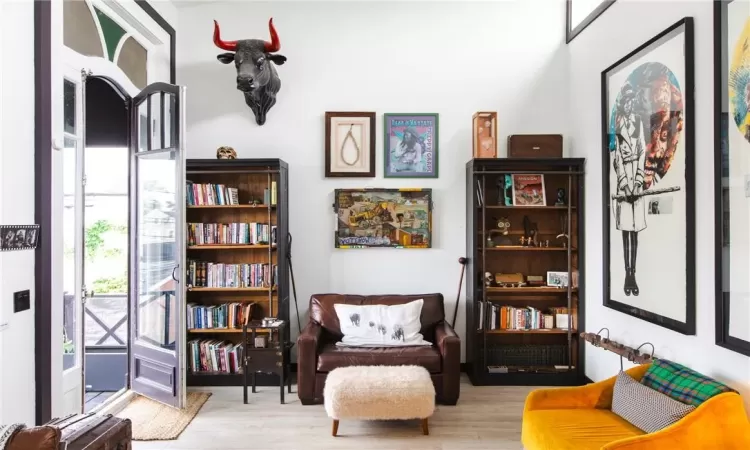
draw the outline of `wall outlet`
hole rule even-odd
[[[13,296],[14,314],[21,311],[30,310],[30,291],[25,289],[24,291],[15,292]]]

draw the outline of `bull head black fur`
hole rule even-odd
[[[271,37],[271,42],[257,39],[248,39],[233,41],[223,41],[220,36],[220,31],[218,23],[214,21],[215,26],[213,39],[216,46],[224,50],[234,52],[219,54],[217,57],[220,62],[227,64],[234,62],[237,70],[237,89],[244,93],[246,103],[254,113],[257,125],[264,125],[267,113],[276,102],[276,94],[280,89],[281,83],[275,68],[270,62],[280,65],[286,61],[286,57],[274,53],[280,50],[280,41],[271,17],[269,21],[269,29]]]

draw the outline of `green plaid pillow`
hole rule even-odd
[[[705,401],[714,396],[726,392],[735,392],[731,388],[713,379],[691,370],[679,364],[663,359],[655,359],[641,380],[642,384],[658,391],[674,399],[690,405],[698,406]]]

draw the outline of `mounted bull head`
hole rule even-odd
[[[266,120],[266,114],[276,102],[276,94],[280,89],[281,83],[275,68],[270,63],[281,65],[286,61],[286,57],[274,53],[280,49],[280,41],[273,24],[273,19],[269,19],[269,27],[271,42],[255,39],[247,39],[235,41],[223,41],[220,36],[220,31],[218,23],[214,21],[215,26],[213,39],[216,46],[220,48],[235,53],[224,53],[217,56],[218,60],[224,64],[228,64],[234,61],[237,72],[237,89],[244,93],[246,103],[254,113],[257,125],[263,125]]]

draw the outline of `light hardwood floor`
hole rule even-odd
[[[419,421],[387,422],[340,421],[338,437],[331,437],[331,422],[322,405],[302,406],[296,394],[296,385],[286,398],[287,404],[279,404],[278,388],[261,387],[256,394],[250,394],[250,404],[242,404],[241,388],[222,387],[201,389],[214,393],[177,441],[134,442],[133,450],[231,450],[235,449],[334,450],[473,450],[481,449],[520,450],[521,420],[524,400],[533,387],[474,387],[463,377],[460,398],[457,406],[437,406],[435,413],[429,420],[429,436],[422,435]]]

